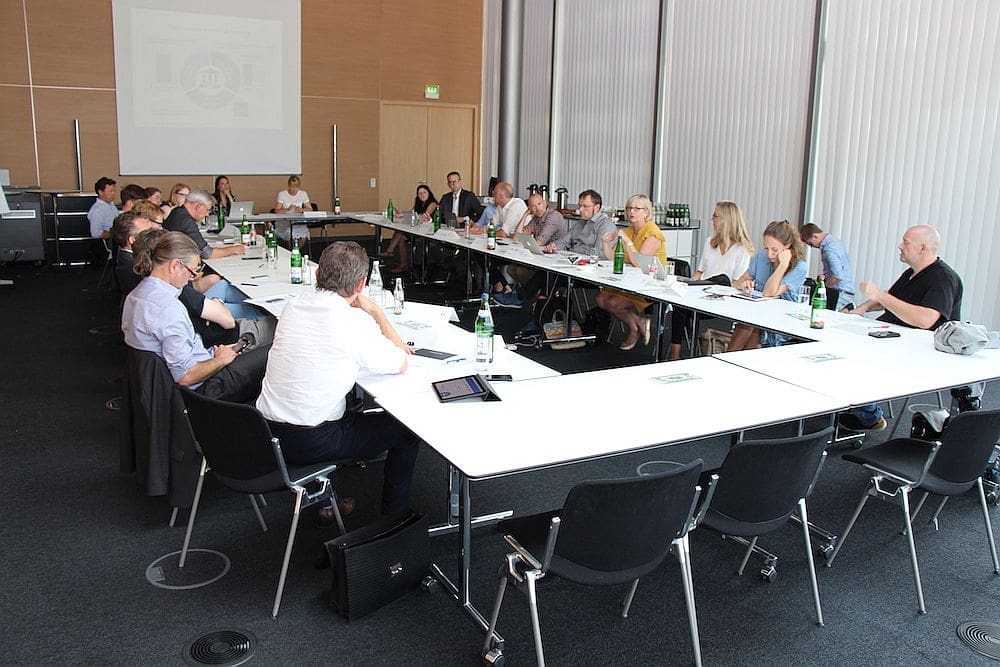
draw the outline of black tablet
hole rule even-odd
[[[486,400],[499,400],[499,397],[495,394],[487,381],[477,374],[465,376],[431,383],[433,388],[441,402],[447,402],[477,397]]]
[[[457,356],[452,353],[441,351],[424,348],[418,348],[413,351],[413,354],[438,360],[446,360]]]

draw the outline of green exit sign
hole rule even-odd
[[[440,93],[440,86],[436,84],[426,84],[425,87],[425,99],[439,99]]]

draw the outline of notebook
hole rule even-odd
[[[253,216],[253,201],[240,201],[232,203],[227,220],[241,220],[244,215],[248,217]]]
[[[517,233],[514,238],[532,253],[536,255],[544,255],[545,253],[530,234],[524,233]]]

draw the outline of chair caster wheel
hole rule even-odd
[[[760,570],[760,575],[763,580],[767,582],[773,582],[777,577],[777,572],[776,568],[772,565],[767,565]]]
[[[483,659],[485,664],[494,666],[495,667],[503,667],[505,660],[502,649],[498,648],[493,648],[483,654]]]
[[[422,590],[429,592],[436,590],[440,585],[437,579],[432,576],[428,575],[421,580],[420,585]]]

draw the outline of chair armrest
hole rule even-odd
[[[542,565],[536,558],[511,535],[508,534],[504,536],[505,541],[511,546],[519,557],[533,569],[541,569]]]

